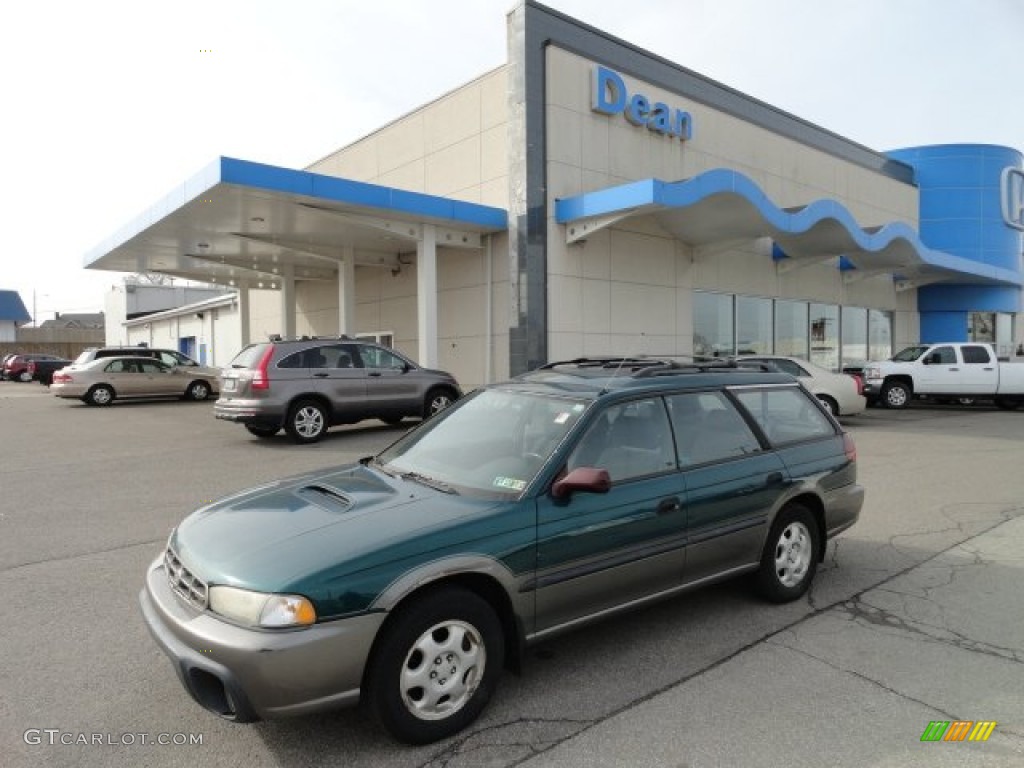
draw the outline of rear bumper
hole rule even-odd
[[[185,605],[170,588],[161,557],[152,564],[139,597],[144,620],[158,645],[170,657],[182,686],[201,706],[225,718],[239,722],[301,714],[357,704],[362,675],[376,633],[384,619],[385,613],[368,614],[315,625],[306,629],[279,631],[261,631],[234,625]]]
[[[240,401],[236,402],[220,399],[214,403],[214,414],[215,418],[232,422],[262,426],[282,427],[284,420],[284,413],[270,410],[257,403],[250,401]]]
[[[865,488],[857,483],[853,483],[833,490],[828,493],[825,500],[826,520],[826,538],[831,538],[851,527],[857,522],[865,499]]]

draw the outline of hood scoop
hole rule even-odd
[[[300,488],[295,492],[297,496],[308,502],[332,511],[344,511],[350,508],[354,503],[351,497],[328,485],[313,483]]]

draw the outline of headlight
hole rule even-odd
[[[863,371],[865,379],[876,379],[880,377],[880,369],[877,367],[866,367]]]
[[[212,586],[209,590],[209,604],[211,610],[225,617],[246,625],[275,628],[306,626],[316,623],[316,614],[313,605],[307,598],[296,595],[268,594],[224,586]]]

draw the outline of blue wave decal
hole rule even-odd
[[[716,168],[686,180],[674,182],[648,179],[556,201],[556,221],[564,224],[587,218],[633,212],[647,214],[680,212],[714,198],[731,197],[734,204],[729,211],[730,237],[751,237],[770,236],[779,241],[783,248],[799,245],[812,232],[820,235],[807,244],[817,249],[827,244],[826,253],[845,254],[845,269],[854,268],[857,254],[888,254],[901,263],[891,265],[894,271],[926,265],[1000,282],[1021,284],[1022,274],[928,248],[913,227],[903,222],[892,222],[880,227],[861,227],[843,204],[833,199],[819,199],[799,208],[786,210],[776,206],[753,180],[738,171]]]

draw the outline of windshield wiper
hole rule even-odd
[[[425,476],[419,473],[410,471],[398,474],[402,479],[414,481],[436,490],[450,494],[455,494],[457,493],[453,487],[439,480]]]

